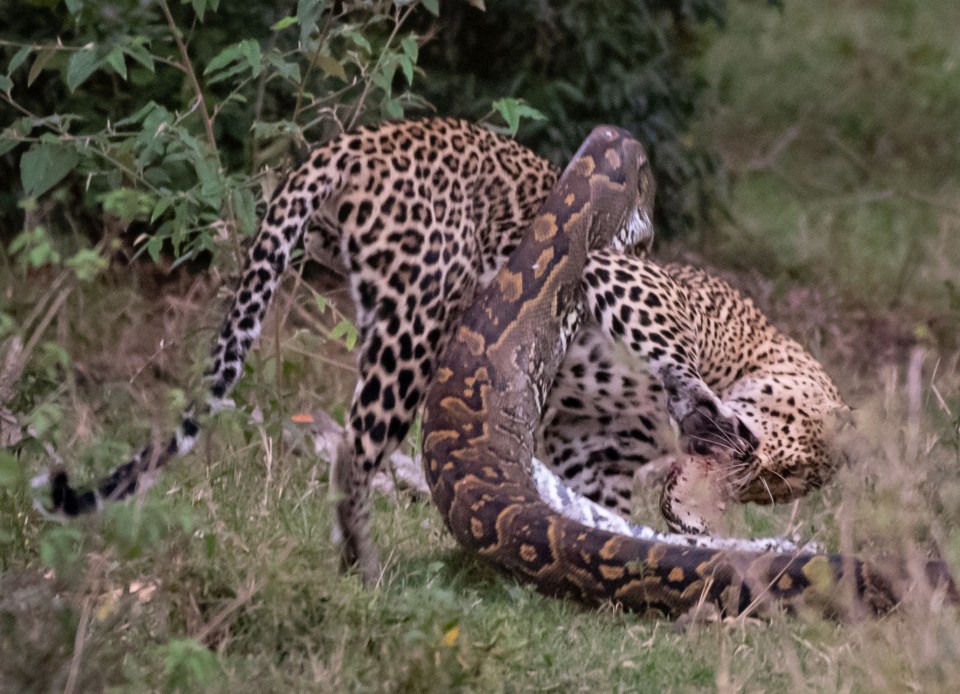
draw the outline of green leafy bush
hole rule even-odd
[[[135,245],[156,260],[165,248],[182,260],[222,246],[238,250],[240,236],[252,234],[257,224],[256,203],[274,182],[256,173],[267,163],[275,165],[309,143],[362,122],[403,116],[407,108],[423,103],[408,90],[416,77],[419,37],[406,28],[410,15],[421,6],[435,10],[436,3],[304,0],[284,6],[265,2],[220,4],[219,0],[192,0],[188,3],[70,0],[61,4],[34,0],[31,14],[8,6],[0,11],[0,20],[14,38],[0,42],[9,58],[0,82],[6,127],[0,134],[0,171],[7,180],[21,180],[27,226],[37,217],[58,225],[53,211],[85,226],[96,240],[103,215],[116,217],[134,230]],[[15,209],[19,190],[0,200],[0,214],[7,230],[22,227]],[[49,204],[36,207],[42,195]]]
[[[238,251],[238,238],[255,230],[257,201],[274,185],[272,176],[258,174],[266,164],[280,165],[309,143],[359,123],[403,116],[411,109],[423,111],[428,97],[439,112],[477,118],[491,114],[490,103],[514,132],[521,117],[537,118],[523,138],[546,155],[562,162],[596,122],[613,122],[632,130],[650,145],[659,183],[659,220],[663,230],[684,230],[707,213],[722,182],[712,157],[686,137],[704,84],[689,66],[704,45],[699,28],[725,19],[726,0],[643,1],[629,4],[613,0],[484,5],[482,0],[444,2],[408,0],[379,0],[222,3],[218,0],[138,2],[134,0],[28,0],[29,13],[12,3],[0,8],[5,66],[0,73],[0,176],[22,183],[0,193],[1,235],[47,223],[55,233],[72,227],[97,242],[105,215],[121,219],[137,249],[156,259],[165,248],[183,260],[220,247]]]

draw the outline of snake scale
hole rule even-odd
[[[753,553],[647,540],[589,527],[556,513],[539,497],[530,475],[535,431],[548,390],[582,316],[581,275],[588,251],[618,243],[613,235],[627,223],[638,203],[638,172],[642,149],[629,133],[610,126],[599,126],[588,136],[551,192],[523,240],[491,284],[478,296],[443,354],[423,412],[424,467],[433,498],[451,532],[463,546],[546,594],[574,598],[590,604],[613,602],[628,609],[678,616],[707,603],[726,615],[743,614],[757,605],[782,605],[792,610],[804,603],[840,616],[849,608],[884,613],[900,600],[915,578],[902,562],[881,566],[848,556],[798,553]],[[957,601],[957,592],[945,562],[927,559],[918,570],[932,586],[945,589],[949,598]]]

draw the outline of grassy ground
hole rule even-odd
[[[317,312],[301,288],[299,306],[272,312],[291,315],[283,332],[270,328],[236,396],[239,408],[219,416],[214,435],[143,500],[63,528],[41,521],[8,459],[0,471],[0,691],[336,691],[575,691],[952,690],[960,679],[960,624],[955,610],[915,594],[900,611],[882,620],[841,626],[809,616],[717,625],[681,625],[545,599],[493,573],[455,547],[430,504],[403,496],[377,500],[376,535],[387,569],[378,591],[364,591],[354,577],[339,577],[330,532],[326,465],[301,452],[306,442],[289,419],[291,412],[338,408],[352,391],[348,354],[311,333],[336,320]],[[760,535],[792,529],[871,556],[938,549],[960,566],[960,431],[960,289],[960,46],[954,41],[960,8],[950,0],[862,1],[851,3],[788,3],[785,15],[757,10],[758,3],[734,3],[730,25],[705,58],[704,67],[719,96],[716,113],[697,134],[722,151],[732,182],[731,216],[693,242],[695,258],[733,276],[783,326],[829,364],[846,396],[859,407],[862,441],[846,444],[853,461],[829,488],[794,507],[733,510],[735,528]],[[4,270],[4,309],[21,318],[35,306],[50,307],[49,342],[39,344],[18,388],[13,412],[29,412],[39,440],[50,441],[83,480],[103,471],[151,433],[159,436],[184,401],[185,363],[200,363],[217,319],[208,282],[184,275],[172,282],[115,273],[96,286],[74,288],[59,308],[54,277],[37,277],[26,287]],[[22,458],[31,475],[47,458],[38,443],[29,443]],[[657,519],[652,492],[638,505],[643,518]],[[687,256],[691,244],[662,252]],[[248,421],[259,403],[263,423]]]

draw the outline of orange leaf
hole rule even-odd
[[[454,626],[445,633],[442,640],[443,645],[447,647],[453,647],[457,640],[460,633],[460,626]]]

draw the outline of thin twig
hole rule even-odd
[[[829,128],[825,130],[825,138],[834,145],[842,156],[857,169],[859,173],[865,177],[871,173],[871,168],[863,158],[849,145],[845,142],[835,129]]]
[[[199,107],[199,114],[203,123],[207,141],[219,172],[223,172],[213,126],[213,120],[207,107],[206,100],[190,58],[180,30],[176,24],[167,4],[166,0],[160,0],[159,4],[166,19],[168,27],[176,43],[182,62],[182,68],[190,83]],[[243,254],[239,238],[235,216],[229,196],[225,196],[224,203],[230,235],[234,248],[235,261],[239,267],[242,263]]]
[[[75,690],[86,637],[87,628],[89,620],[93,598],[89,596],[84,599],[83,606],[75,637],[73,654],[71,660],[69,672],[66,684],[64,690],[64,694],[72,694]]]
[[[28,359],[30,355],[48,326],[65,301],[72,291],[72,286],[62,289],[34,330],[22,352],[21,358]]]
[[[916,460],[918,452],[918,443],[920,426],[919,422],[922,398],[921,389],[921,370],[925,355],[925,349],[921,346],[915,346],[911,351],[907,371],[907,414],[906,437],[906,459],[912,463]]]
[[[164,14],[172,36],[176,43],[182,62],[181,66],[190,83],[200,107],[201,116],[203,123],[208,144],[216,157],[218,151],[212,121],[209,115],[204,94],[197,78],[180,30],[176,24],[167,4],[166,0],[160,0],[159,4]]]
[[[396,17],[394,26],[370,73],[371,75],[376,72],[383,60],[383,59],[400,29],[413,10],[416,5],[411,4],[404,13],[399,7],[395,11]],[[359,98],[348,126],[346,130],[352,130],[356,124],[363,107],[363,105],[369,93],[372,82],[369,77],[364,83],[364,87]]]
[[[960,217],[960,208],[944,203],[929,196],[925,195],[909,190],[895,188],[893,192],[898,195],[911,201],[921,203],[940,210],[955,216]]]
[[[799,136],[801,130],[800,125],[796,124],[787,129],[782,136],[778,138],[764,155],[755,157],[746,164],[745,171],[761,171],[773,168],[779,158],[789,145]]]
[[[213,619],[198,632],[193,638],[200,643],[205,643],[215,630],[223,626],[229,617],[253,598],[260,589],[260,586],[254,581],[250,581],[246,587],[241,590],[237,596],[215,615]]]

